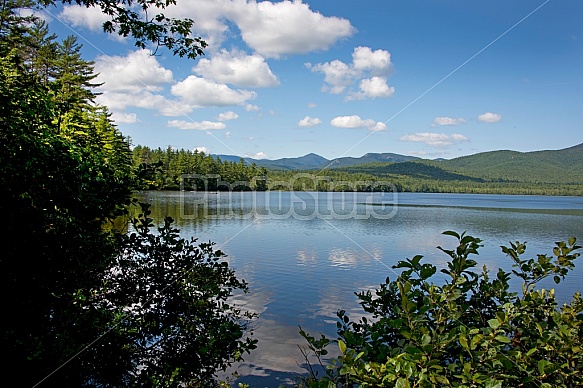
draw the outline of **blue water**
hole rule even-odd
[[[583,197],[402,193],[326,193],[304,192],[223,193],[149,192],[142,195],[153,203],[153,218],[158,219],[168,214],[175,218],[184,237],[195,236],[201,241],[214,241],[228,256],[228,260],[239,276],[250,283],[250,294],[236,296],[234,301],[259,314],[254,335],[259,341],[259,347],[235,368],[242,377],[238,381],[257,386],[279,386],[306,372],[296,364],[304,362],[297,345],[305,345],[298,333],[298,325],[312,334],[323,333],[334,338],[336,310],[343,308],[355,317],[362,315],[354,292],[376,288],[387,276],[393,278],[397,275],[390,267],[399,260],[419,254],[442,269],[449,258],[435,247],[455,247],[455,239],[441,234],[444,230],[464,231],[484,241],[477,261],[494,272],[499,266],[509,271],[511,264],[499,247],[515,241],[527,242],[527,257],[534,257],[539,253],[551,254],[554,242],[574,236],[583,242]],[[583,262],[556,288],[559,301],[566,302],[583,285]],[[546,288],[555,287],[553,281],[540,284]]]

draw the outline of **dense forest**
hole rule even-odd
[[[143,146],[136,146],[133,150],[133,162],[135,168],[142,176],[140,189],[195,190],[207,190],[211,191],[222,190],[265,190],[268,171],[265,167],[259,167],[254,164],[249,164],[242,159],[238,162],[223,161],[219,158],[196,151],[176,150],[169,147],[165,150],[159,148],[154,150]]]
[[[134,168],[143,171],[145,180],[142,189],[183,190],[222,190],[307,190],[330,191],[377,191],[500,194],[557,195],[583,196],[583,167],[579,168],[583,154],[583,145],[560,151],[544,151],[535,158],[518,152],[502,151],[476,155],[444,161],[419,160],[390,163],[375,162],[321,170],[295,170],[260,167],[241,158],[239,162],[224,161],[217,157],[195,151],[167,149],[153,149],[137,145],[133,150]]]

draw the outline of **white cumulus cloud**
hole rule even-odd
[[[223,41],[229,34],[229,27],[227,24],[229,17],[234,7],[235,1],[231,0],[198,0],[196,1],[178,1],[176,5],[169,6],[164,12],[165,16],[177,18],[190,18],[195,21],[194,33],[203,37],[205,41],[209,44],[207,51],[212,50],[213,47],[219,47]]]
[[[454,141],[460,142],[464,141],[470,141],[470,140],[467,136],[460,134],[452,134],[451,137]]]
[[[162,95],[153,93],[147,90],[143,90],[135,93],[112,92],[106,91],[96,97],[96,102],[101,105],[106,106],[113,112],[120,112],[129,107],[134,107],[146,109],[156,109],[168,103]]]
[[[381,122],[377,122],[373,127],[369,127],[369,130],[376,132],[377,131],[382,131],[387,130],[387,126],[385,123]]]
[[[238,118],[239,116],[238,114],[232,111],[228,111],[226,112],[220,113],[217,118],[218,121],[225,121],[234,120]]]
[[[258,111],[260,110],[259,106],[251,104],[247,104],[245,105],[245,109],[247,112],[251,112]]]
[[[298,126],[303,127],[312,127],[321,124],[322,121],[318,118],[313,118],[309,116],[305,116],[303,119],[298,122]]]
[[[355,48],[352,55],[353,59],[353,67],[358,70],[363,71],[370,71],[372,75],[385,76],[389,74],[391,69],[391,56],[389,52],[385,50],[372,50],[368,47],[359,46]]]
[[[172,71],[163,67],[152,54],[150,50],[138,50],[130,53],[126,56],[98,56],[95,62],[96,83],[105,83],[98,90],[103,90],[111,92],[134,93],[145,90],[154,91],[158,91],[162,90],[163,85],[171,83],[173,79]]]
[[[374,51],[368,47],[359,46],[355,48],[352,55],[353,59],[352,63],[347,64],[339,60],[315,64],[307,63],[304,65],[313,72],[318,72],[324,74],[324,84],[322,91],[334,94],[339,94],[347,92],[346,100],[353,100],[371,98],[384,98],[392,96],[396,90],[387,84],[387,79],[392,69],[391,57],[388,51],[380,49]],[[358,86],[358,90],[354,89]]]
[[[181,18],[188,17],[195,21],[195,34],[200,35],[209,43],[208,52],[212,52],[214,47],[219,47],[228,38],[240,33],[243,41],[256,53],[265,57],[275,57],[325,50],[341,39],[351,36],[356,30],[347,19],[322,15],[318,12],[311,10],[309,5],[300,0],[288,1],[206,0],[180,1],[164,10],[165,16]]]
[[[279,80],[272,72],[262,56],[256,54],[252,55],[248,55],[241,51],[237,50],[230,51],[222,50],[218,53],[213,55],[210,59],[202,58],[192,70],[207,79],[210,79],[221,83],[225,83],[243,87],[249,87],[258,88],[279,86]]]
[[[263,152],[258,152],[256,153],[249,153],[245,154],[246,157],[254,159],[267,159],[268,157],[268,155]]]
[[[433,121],[435,125],[444,126],[453,126],[463,124],[467,121],[466,120],[462,118],[455,118],[440,116],[436,117],[435,117]]]
[[[210,155],[210,149],[206,147],[202,146],[198,146],[200,147],[196,147],[193,149],[193,153],[195,151],[199,153],[204,153],[206,155]]]
[[[393,95],[395,90],[394,87],[390,87],[387,83],[386,78],[380,77],[374,77],[361,80],[359,87],[360,91],[355,93],[349,93],[346,98],[349,100],[360,100],[368,98],[374,99],[375,98],[384,98],[389,97]]]
[[[171,92],[174,96],[179,97],[181,102],[190,107],[190,109],[195,108],[217,106],[244,105],[247,101],[256,97],[256,93],[251,91],[243,90],[235,90],[230,88],[226,85],[192,75],[172,86]]]
[[[178,128],[184,130],[218,130],[226,128],[226,126],[224,123],[207,121],[196,122],[180,120],[171,120],[166,124],[170,127]]]
[[[63,9],[59,16],[65,21],[69,23],[74,27],[82,27],[87,28],[93,31],[101,31],[103,27],[103,23],[109,19],[109,16],[103,13],[99,7],[88,7],[73,5],[66,5]]]
[[[430,146],[437,147],[441,147],[453,145],[455,143],[460,142],[469,141],[470,139],[464,135],[460,134],[453,134],[449,135],[444,133],[439,133],[423,132],[421,133],[416,133],[402,136],[400,139],[401,141],[412,142],[420,142]]]
[[[313,65],[307,62],[306,65],[312,72],[319,72],[324,74],[324,86],[322,87],[322,91],[334,94],[340,94],[350,85],[354,84],[354,79],[359,76],[359,72],[349,65],[339,60],[332,60],[334,61]]]
[[[149,50],[138,50],[129,53],[125,56],[98,56],[95,62],[96,83],[104,83],[95,90],[100,93],[96,98],[96,102],[109,108],[114,113],[122,114],[115,117],[124,120],[122,113],[127,107],[136,107],[146,109],[162,109],[170,104],[174,110],[183,113],[175,104],[171,104],[162,94],[166,85],[171,85],[173,81],[173,75],[172,71],[162,66]]]
[[[128,124],[137,123],[138,121],[137,114],[135,113],[112,112],[111,117],[112,120],[117,123],[124,123]]]
[[[265,1],[235,2],[229,15],[240,30],[242,38],[248,46],[263,56],[276,58],[284,55],[305,53],[327,49],[340,39],[351,36],[356,30],[347,19],[335,17],[327,17],[310,9],[309,5],[304,3],[300,0],[275,2]]]
[[[194,19],[194,34],[202,36],[210,45],[206,51],[211,52],[214,47],[219,47],[227,37],[240,33],[243,41],[260,56],[277,58],[283,55],[300,54],[316,51],[326,50],[341,39],[349,37],[357,31],[347,19],[333,16],[326,16],[311,9],[309,5],[300,0],[282,1],[209,0],[199,0],[195,1],[180,1],[175,5],[168,6],[163,12],[167,17]],[[85,27],[96,31],[102,29],[102,24],[107,18],[98,7],[86,7],[74,5],[66,5],[60,17],[77,27]],[[157,12],[154,8],[151,12]]]
[[[357,115],[353,115],[349,116],[338,116],[331,120],[331,125],[335,127],[342,128],[366,128],[372,131],[382,131],[387,129],[387,125],[381,122],[376,122],[371,119],[362,119]]]
[[[481,114],[477,117],[480,122],[492,123],[499,122],[502,118],[503,117],[499,114],[488,112]]]
[[[34,16],[48,23],[52,22],[54,19],[51,14],[50,14],[44,9],[23,8],[19,8],[17,11],[18,13],[21,17],[25,17]]]

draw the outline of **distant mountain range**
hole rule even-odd
[[[533,182],[583,183],[583,143],[566,149],[523,152],[504,150],[479,153],[447,160],[441,159],[431,160],[391,153],[368,153],[359,158],[346,157],[330,160],[313,153],[295,158],[285,158],[274,160],[261,160],[245,158],[247,162],[275,170],[315,170],[330,169],[356,173],[364,173],[379,176],[384,176],[392,174],[409,176],[415,178],[446,180],[495,181]],[[213,155],[224,161],[239,161],[241,157],[226,155]]]
[[[368,153],[359,158],[351,157],[344,157],[330,160],[314,153],[310,153],[301,157],[289,158],[283,158],[274,160],[243,158],[246,162],[251,163],[271,169],[286,170],[319,170],[327,168],[332,168],[347,167],[367,163],[388,163],[386,162],[396,163],[414,160],[420,160],[420,158],[392,153]],[[242,157],[227,155],[212,155],[224,161],[233,161],[238,162]]]

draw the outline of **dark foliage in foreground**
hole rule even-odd
[[[0,233],[0,301],[3,311],[0,327],[0,351],[3,357],[2,386],[57,386],[61,387],[100,386],[215,386],[214,375],[256,345],[248,336],[248,319],[253,317],[239,310],[227,301],[232,292],[246,291],[247,283],[238,279],[223,257],[211,244],[201,244],[180,238],[170,219],[156,231],[146,209],[133,223],[133,233],[128,235],[128,214],[132,206],[131,189],[135,183],[128,142],[111,122],[106,108],[94,105],[91,81],[94,77],[92,63],[82,60],[74,37],[58,43],[43,23],[33,16],[21,17],[19,9],[36,3],[28,0],[14,0],[0,3],[0,186],[0,212],[3,217]]]

